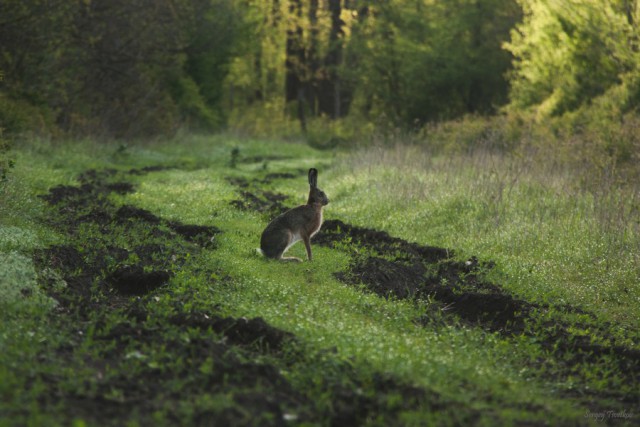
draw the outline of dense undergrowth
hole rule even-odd
[[[580,176],[525,158],[484,149],[444,156],[419,145],[402,144],[343,152],[316,151],[301,145],[218,137],[190,137],[178,144],[116,146],[72,143],[53,145],[31,142],[13,153],[17,165],[0,189],[0,288],[2,307],[0,337],[0,425],[209,425],[399,425],[594,424],[602,421],[614,425],[637,423],[639,352],[638,344],[638,232],[628,186],[611,186],[599,200],[591,185],[581,187]],[[260,232],[272,216],[305,200],[307,168],[320,169],[319,184],[330,197],[323,229],[314,239],[314,262],[297,264],[268,262],[256,254]],[[300,244],[290,251],[304,258]],[[618,205],[618,214],[602,214]]]

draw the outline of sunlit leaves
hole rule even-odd
[[[637,28],[621,5],[604,0],[574,0],[568,1],[546,0],[519,0],[525,12],[524,21],[512,31],[512,40],[504,45],[515,57],[515,68],[511,80],[511,100],[513,108],[534,108],[541,117],[560,114],[577,109],[621,82],[622,75],[637,67],[638,59],[636,52]]]

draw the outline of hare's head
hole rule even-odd
[[[323,206],[327,205],[329,203],[329,199],[323,191],[317,187],[317,178],[318,172],[316,168],[311,168],[308,174],[310,189],[308,204],[319,204]]]

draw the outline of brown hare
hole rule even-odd
[[[308,171],[308,177],[310,188],[307,204],[290,209],[272,220],[264,230],[261,237],[260,250],[264,256],[279,260],[294,261],[301,262],[302,260],[296,257],[283,257],[284,253],[297,241],[302,240],[305,244],[308,260],[312,261],[312,253],[310,243],[311,237],[319,231],[323,220],[322,208],[330,202],[325,193],[317,187],[317,171],[314,167]]]

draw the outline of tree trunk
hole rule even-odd
[[[329,48],[324,63],[327,72],[325,78],[320,86],[321,92],[319,95],[319,111],[326,114],[334,119],[341,117],[341,90],[340,79],[338,70],[342,62],[342,42],[344,34],[343,27],[344,23],[340,17],[342,9],[341,0],[328,0],[328,6],[331,18],[331,27],[329,37]]]
[[[299,96],[299,90],[302,84],[301,73],[305,60],[304,49],[302,45],[302,39],[303,31],[300,22],[302,14],[302,7],[301,0],[290,0],[289,8],[290,16],[296,20],[291,24],[287,31],[285,70],[286,68],[285,82],[285,96],[286,102],[297,101]]]
[[[298,101],[297,107],[298,117],[302,131],[306,136],[307,130],[305,111],[306,104],[304,87],[300,86],[298,89],[298,97],[297,101]]]
[[[625,3],[625,7],[627,19],[628,23],[634,28],[636,24],[635,20],[637,5],[637,0],[626,0]]]
[[[318,55],[318,36],[319,32],[317,15],[319,4],[319,0],[310,0],[309,5],[309,13],[308,13],[310,28],[309,46],[307,52],[307,59],[309,71],[306,81],[306,96],[308,103],[308,107],[313,115],[317,115],[318,111],[317,105],[318,91],[318,76],[320,68],[320,63]]]

